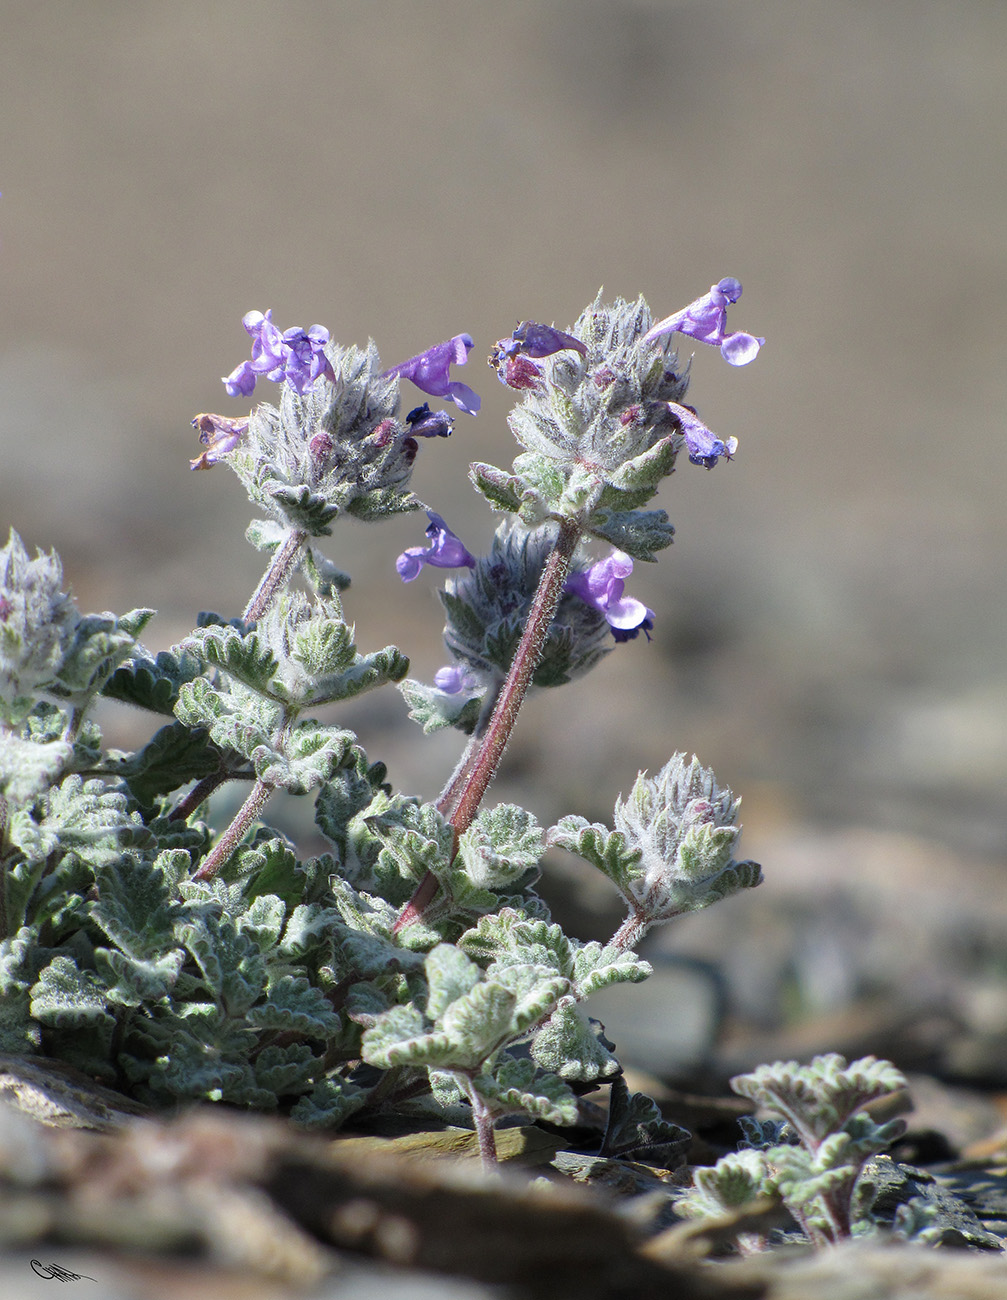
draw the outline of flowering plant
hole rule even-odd
[[[563,686],[640,633],[659,635],[660,615],[627,591],[635,563],[652,561],[673,539],[666,512],[649,504],[681,454],[707,470],[736,453],[737,439],[716,437],[684,401],[689,376],[672,349],[673,332],[718,347],[734,366],[752,360],[763,340],[726,330],[726,312],[742,286],[727,278],[683,311],[655,324],[645,301],[591,304],[568,332],[528,321],[494,347],[490,362],[517,399],[509,424],[522,449],[510,469],[473,463],[471,483],[504,518],[487,555],[475,556],[431,508],[426,545],[407,548],[395,564],[405,582],[431,567],[452,570],[441,593],[449,662],[428,685],[408,677],[408,659],[394,645],[361,653],[342,609],[349,580],[322,547],[344,515],[371,522],[424,507],[409,488],[419,440],[449,437],[454,417],[425,403],[399,416],[407,383],[474,416],[480,398],[451,374],[474,346],[466,333],[386,369],[375,347],[338,346],[323,328],[278,330],[268,312],[245,315],[253,353],[223,381],[229,396],[248,397],[261,379],[278,384],[278,401],[237,416],[202,413],[193,420],[203,447],[192,468],[231,467],[258,512],[246,536],[268,559],[263,577],[239,618],[206,613],[182,643],[155,656],[138,640],[153,611],[83,617],[65,591],[57,556],[29,553],[13,532],[0,558],[0,1050],[48,1054],[155,1105],[200,1099],[286,1113],[302,1125],[334,1129],[356,1115],[428,1114],[474,1127],[484,1162],[494,1161],[494,1125],[507,1116],[571,1127],[581,1118],[581,1094],[620,1075],[612,1045],[584,1008],[595,990],[650,974],[635,948],[649,929],[761,881],[758,864],[735,860],[738,800],[695,760],[677,752],[655,778],[641,774],[608,828],[572,814],[546,829],[524,808],[483,802],[529,687]],[[317,710],[394,682],[424,731],[455,727],[469,740],[435,803],[393,791],[350,729],[317,718]],[[607,876],[627,904],[626,921],[605,945],[565,935],[535,888],[547,846],[573,852]],[[99,694],[145,709],[161,726],[135,754],[106,750],[89,710]],[[675,1145],[683,1136],[643,1098],[620,1100],[619,1151]],[[279,794],[311,797],[326,850],[307,859],[266,817]],[[213,795],[227,783],[248,790],[235,815],[219,827]]]

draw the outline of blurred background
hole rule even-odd
[[[146,641],[159,650],[184,636],[200,608],[238,614],[260,574],[260,557],[242,538],[251,510],[227,469],[192,475],[194,412],[243,413],[218,381],[249,354],[242,313],[271,308],[279,326],[323,324],[343,343],[375,339],[388,366],[462,330],[477,341],[463,378],[484,396],[479,417],[459,416],[452,440],[422,447],[413,487],[476,550],[485,549],[496,522],[466,484],[470,459],[510,464],[509,396],[482,362],[492,343],[526,317],[567,328],[596,293],[645,298],[664,317],[732,274],[746,289],[729,322],[769,340],[754,365],[733,370],[712,349],[698,348],[689,399],[716,432],[740,439],[738,457],[709,473],[684,463],[661,494],[678,534],[657,565],[638,565],[629,589],[657,611],[655,638],[618,647],[589,679],[529,705],[494,793],[527,802],[544,822],[570,811],[609,821],[615,796],[677,749],[694,752],[744,799],[745,850],[764,864],[768,884],[664,940],[676,951],[736,950],[734,979],[776,990],[751,1013],[774,1025],[787,987],[823,1014],[895,984],[932,1005],[946,992],[934,972],[967,950],[977,1015],[994,1037],[1002,1032],[1007,838],[1007,612],[1004,601],[1005,194],[1007,8],[1000,1],[670,0],[390,0],[386,3],[102,0],[76,6],[0,0],[0,527],[59,554],[82,609],[157,607]],[[426,680],[444,660],[433,572],[405,588],[393,572],[396,553],[422,541],[422,515],[378,527],[349,523],[335,533],[328,553],[355,578],[346,602],[363,650],[396,641]],[[460,749],[457,735],[423,740],[390,690],[352,713],[365,745],[406,789],[433,797]],[[609,925],[595,885],[567,862],[585,931]],[[132,739],[131,720],[109,713],[106,734]]]

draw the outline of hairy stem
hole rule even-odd
[[[308,535],[305,531],[295,529],[290,532],[284,542],[275,552],[257,588],[246,607],[242,617],[245,623],[257,622],[270,606],[277,593],[287,581],[296,563],[300,549]]]
[[[609,941],[609,945],[617,948],[621,951],[635,950],[637,946],[650,927],[650,922],[636,909],[630,911],[622,924]]]
[[[494,1132],[494,1118],[485,1100],[475,1089],[468,1080],[464,1080],[464,1089],[471,1103],[474,1127],[477,1137],[479,1152],[484,1170],[488,1172],[495,1172],[498,1164]]]
[[[505,681],[500,679],[495,681],[487,692],[479,717],[460,760],[439,797],[436,806],[438,811],[449,818],[453,813],[458,799],[478,754],[482,740],[487,730]]]
[[[190,815],[222,784],[236,775],[224,767],[217,771],[209,774],[197,782],[193,787],[179,802],[169,815],[169,821],[187,820]]]
[[[251,792],[231,823],[221,836],[214,847],[204,860],[192,879],[201,881],[212,879],[231,856],[251,824],[255,821],[275,788],[260,779],[255,784]]]
[[[561,597],[573,555],[581,536],[579,524],[564,519],[560,524],[555,544],[545,563],[521,639],[480,743],[466,752],[465,758],[440,799],[438,807],[442,812],[451,807],[450,822],[454,830],[455,848],[461,834],[471,825],[484,794],[494,776],[516,722],[519,711],[543,651],[547,635]],[[437,879],[428,872],[392,928],[394,934],[420,918],[438,891]]]

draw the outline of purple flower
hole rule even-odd
[[[316,324],[308,332],[299,327],[293,327],[282,334],[272,322],[270,309],[265,314],[253,310],[243,317],[243,326],[253,340],[251,359],[242,363],[223,380],[229,396],[250,396],[259,377],[263,376],[275,382],[286,381],[297,393],[303,393],[322,374],[334,383],[335,375],[323,349],[329,340],[329,332]]]
[[[726,277],[713,286],[708,293],[677,313],[664,319],[650,329],[644,337],[644,342],[652,342],[663,336],[679,332],[706,344],[719,347],[724,358],[732,365],[741,366],[753,361],[765,340],[743,332],[726,333],[727,306],[737,302],[743,290],[739,281],[732,277]]]
[[[460,662],[438,669],[434,676],[434,684],[441,692],[448,694],[473,693],[481,688],[481,684],[478,678]]]
[[[501,383],[519,389],[535,388],[541,372],[528,358],[541,359],[565,350],[575,350],[586,357],[588,348],[581,340],[552,326],[546,326],[530,321],[524,321],[515,329],[511,338],[498,341],[490,355],[489,362],[496,369]]]
[[[299,327],[294,327],[285,331],[282,337],[286,351],[284,379],[300,395],[323,374],[334,383],[335,377],[331,365],[323,350],[329,339],[329,331],[316,324],[306,331]]]
[[[642,631],[648,636],[654,625],[655,613],[637,599],[624,595],[625,580],[633,571],[633,562],[630,556],[615,549],[607,559],[600,560],[585,571],[573,573],[567,578],[565,588],[602,613],[612,629],[615,641],[621,642],[633,639]]]
[[[733,437],[723,441],[710,431],[690,409],[673,402],[667,402],[669,409],[679,422],[688,449],[690,462],[702,465],[709,469],[713,467],[721,455],[729,461],[738,448],[738,439]]]
[[[461,382],[450,380],[449,369],[452,363],[459,365],[465,364],[469,352],[474,345],[471,336],[467,334],[460,334],[384,372],[385,376],[397,376],[411,380],[422,391],[430,395],[452,401],[467,413],[477,414],[482,401],[473,390]]]
[[[453,431],[453,420],[446,411],[431,412],[428,402],[415,408],[406,415],[405,420],[410,427],[411,436],[432,437],[448,437]]]
[[[582,356],[587,356],[587,347],[581,340],[552,326],[546,326],[530,321],[524,321],[514,331],[511,339],[502,341],[499,345],[504,354],[511,356],[519,352],[534,359],[540,359],[564,350],[577,350]]]
[[[449,529],[443,519],[435,513],[428,511],[429,524],[425,534],[433,540],[429,548],[410,548],[398,556],[396,563],[397,572],[404,582],[411,582],[418,576],[424,564],[442,568],[475,567],[475,560],[455,534]]]
[[[249,426],[249,419],[231,419],[223,416],[207,413],[200,413],[191,421],[192,425],[199,430],[199,439],[206,449],[200,456],[190,462],[190,467],[195,470],[208,469],[219,462],[223,456],[232,451],[239,443]]]

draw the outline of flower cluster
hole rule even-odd
[[[329,341],[329,331],[316,324],[307,331],[300,327],[293,327],[282,333],[271,321],[271,310],[265,313],[250,311],[243,318],[243,326],[253,341],[251,359],[242,363],[222,381],[229,396],[250,396],[259,377],[264,377],[274,382],[284,382],[301,395],[322,376],[334,381],[332,366],[324,350]]]

